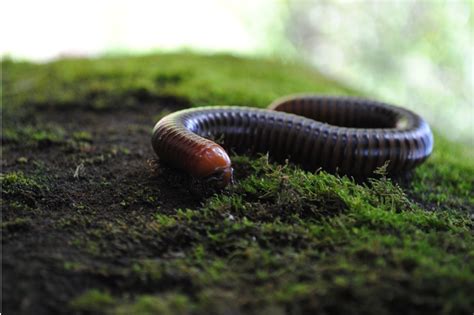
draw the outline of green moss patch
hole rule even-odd
[[[254,157],[232,156],[237,183],[221,191],[210,192],[186,175],[157,161],[150,145],[150,132],[157,119],[180,108],[203,105],[231,104],[264,107],[277,97],[298,92],[353,95],[358,93],[302,65],[221,55],[206,56],[184,53],[129,57],[110,57],[94,59],[64,59],[41,65],[25,62],[3,61],[3,85],[2,176],[3,313],[70,314],[299,314],[330,313],[359,314],[470,313],[474,308],[472,297],[474,290],[474,153],[470,148],[435,135],[435,151],[428,161],[413,172],[398,178],[387,178],[382,168],[374,179],[361,182],[323,172],[309,173],[294,165],[280,165],[269,162],[266,156]]]
[[[84,311],[94,312],[99,312],[104,310],[111,305],[113,305],[114,301],[113,297],[109,294],[95,289],[88,291],[71,301],[71,306],[76,309]]]
[[[231,56],[219,55],[211,57],[189,54],[132,57],[128,58],[106,58],[95,60],[83,59],[61,60],[44,65],[25,63],[16,64],[10,61],[3,62],[4,100],[12,105],[32,104],[43,108],[63,106],[71,107],[84,106],[88,108],[97,109],[132,107],[139,107],[144,104],[161,101],[199,105],[232,104],[264,107],[277,97],[290,93],[312,91],[320,91],[326,93],[356,93],[342,85],[311,70],[306,65],[283,65],[277,62],[236,58]]]

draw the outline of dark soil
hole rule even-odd
[[[31,208],[22,212],[23,223],[10,226],[3,230],[3,308],[6,314],[33,314],[70,313],[64,307],[77,293],[88,288],[110,287],[120,292],[121,288],[133,288],[134,284],[119,276],[105,278],[86,271],[78,273],[64,270],[64,261],[89,262],[93,259],[79,246],[74,246],[76,240],[96,227],[117,223],[134,226],[136,230],[147,224],[158,208],[163,213],[172,213],[178,208],[197,208],[202,200],[202,196],[192,193],[190,178],[171,169],[158,167],[150,142],[150,136],[153,125],[150,118],[165,110],[174,111],[184,106],[180,101],[166,99],[133,109],[106,110],[99,112],[82,108],[59,110],[42,106],[19,118],[16,123],[27,125],[59,125],[70,135],[77,131],[85,131],[93,135],[93,140],[82,143],[51,143],[47,141],[27,146],[22,143],[4,145],[2,172],[6,173],[20,169],[26,173],[43,173],[47,189],[24,196],[3,196],[6,200],[13,198],[27,203]],[[158,255],[166,250],[166,245],[154,242],[150,234],[150,242],[135,244],[131,240],[119,235],[104,250],[101,261],[94,262],[90,268],[105,266],[109,268],[119,267],[138,257],[150,257]],[[6,204],[2,212],[4,222],[20,215]],[[29,161],[25,165],[18,162],[18,158],[25,158]],[[148,288],[141,288],[138,292],[146,292]],[[4,121],[9,125],[9,116]],[[78,176],[73,176],[79,167]]]

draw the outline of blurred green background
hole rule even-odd
[[[438,130],[449,138],[471,144],[474,140],[473,110],[474,82],[473,1],[377,1],[257,0],[143,1],[96,1],[88,0],[77,2],[49,0],[38,2],[19,0],[4,3],[2,12],[0,52],[2,58],[25,59],[43,62],[67,56],[95,56],[122,54],[141,54],[164,51],[191,50],[206,53],[225,52],[239,55],[277,59],[288,62],[301,61],[313,66],[325,74],[359,90],[368,96],[405,106],[421,114]]]

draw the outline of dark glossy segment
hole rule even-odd
[[[213,140],[223,145],[226,149],[241,153],[267,153],[277,161],[291,160],[307,169],[314,170],[321,167],[329,171],[358,176],[370,176],[376,168],[390,160],[388,168],[390,173],[401,173],[413,168],[425,160],[431,153],[433,145],[433,138],[429,127],[425,121],[411,111],[383,103],[354,98],[321,96],[295,96],[278,100],[270,106],[271,110],[241,107],[206,107],[183,110],[167,116],[158,122],[154,130],[152,142],[154,150],[161,159],[198,177],[208,176],[211,171],[198,169],[200,152],[210,148],[221,148]]]

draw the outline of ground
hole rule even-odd
[[[190,106],[228,104],[264,107],[277,97],[297,92],[354,95],[358,93],[302,65],[238,58],[225,55],[204,56],[184,53],[131,57],[106,57],[98,59],[65,59],[45,64],[37,64],[7,60],[2,61],[2,247],[3,287],[2,314],[310,314],[314,313],[357,314],[472,313],[474,309],[474,152],[469,146],[450,142],[435,132],[435,150],[433,156],[415,171],[400,178],[390,179],[380,174],[377,179],[361,182],[321,172],[311,173],[300,170],[297,166],[272,164],[266,157],[233,156],[236,185],[215,193],[203,190],[188,176],[159,163],[150,146],[151,130],[155,122],[166,113]]]

